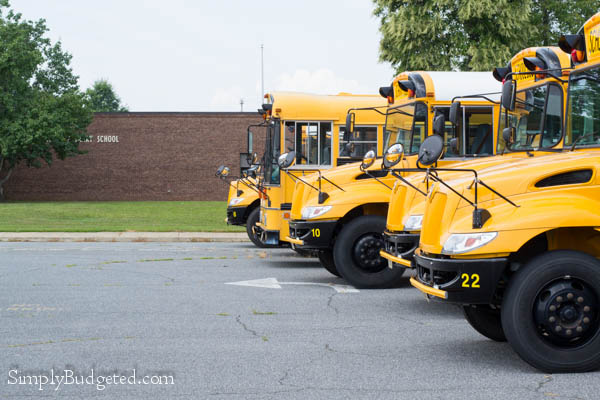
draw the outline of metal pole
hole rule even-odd
[[[243,108],[244,102],[243,98],[241,99],[240,100],[241,112],[243,112]]]
[[[264,90],[264,46],[265,45],[261,44],[261,96],[260,103],[261,105],[263,101],[263,97],[265,93]]]

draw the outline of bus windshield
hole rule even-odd
[[[600,68],[596,68],[572,73],[570,77],[569,88],[569,97],[568,120],[566,136],[564,142],[565,146],[572,146],[575,140],[577,146],[600,146]]]
[[[418,152],[419,147],[426,134],[427,105],[420,103],[410,103],[389,109],[386,114],[386,124],[384,130],[385,134],[384,145],[384,151],[392,145],[398,143],[402,144],[406,152],[410,154]]]
[[[552,147],[560,141],[562,134],[562,89],[556,84],[547,84],[545,85],[526,89],[517,92],[515,102],[515,111],[508,111],[503,108],[500,117],[498,133],[498,141],[497,150],[499,154],[508,151],[526,151]],[[511,145],[507,145],[502,137],[502,131],[507,126],[513,127],[515,131],[515,136]]]

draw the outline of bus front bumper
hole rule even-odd
[[[230,225],[242,225],[242,226],[246,224],[246,216],[247,206],[240,207],[227,207],[227,224]]]
[[[413,255],[419,243],[420,234],[413,234],[406,232],[395,232],[385,231],[383,235],[384,245],[384,249],[380,251],[380,255],[384,258],[388,260],[388,265],[391,269],[394,266],[399,266],[409,268],[413,268],[414,266],[412,262]]]
[[[289,222],[289,236],[285,239],[299,248],[306,249],[323,249],[330,248],[333,235],[337,222],[337,220],[322,221],[311,221],[293,220]]]
[[[465,304],[491,304],[500,279],[505,268],[508,264],[508,258],[453,259],[422,255],[418,252],[413,255],[417,273],[411,279],[411,284],[424,293],[430,298],[441,299],[454,303]]]

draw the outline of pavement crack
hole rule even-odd
[[[331,309],[333,309],[336,314],[339,314],[339,310],[332,304],[334,298],[338,293],[339,292],[335,292],[329,296],[328,297],[327,307]]]
[[[535,392],[539,392],[542,390],[543,386],[553,381],[553,379],[552,375],[544,375],[543,380],[539,382],[537,387],[535,390]]]
[[[241,315],[238,315],[236,318],[236,322],[247,332],[252,334],[253,336],[258,337],[262,337],[256,331],[249,328],[248,327],[245,323],[241,321]]]

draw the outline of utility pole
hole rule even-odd
[[[265,45],[261,44],[261,97],[259,105],[263,103],[263,97],[265,93],[264,90],[264,46]]]
[[[243,108],[244,102],[243,98],[241,98],[240,101],[241,112],[243,112]]]

